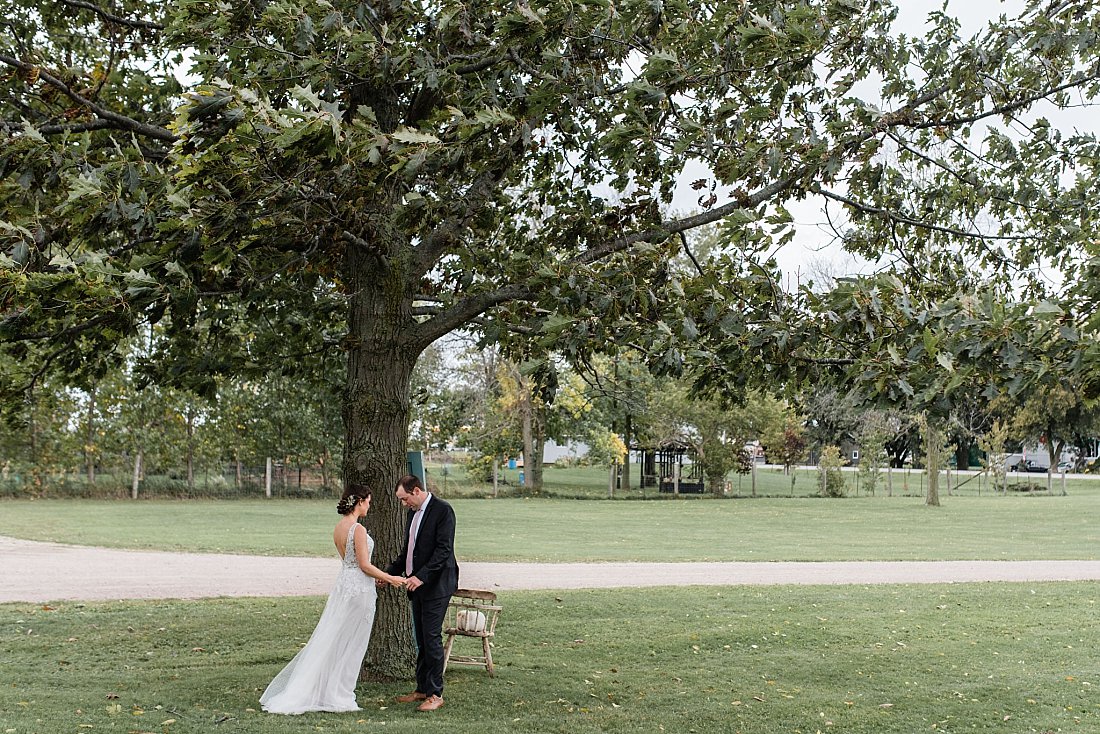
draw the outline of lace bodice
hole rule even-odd
[[[341,570],[333,592],[345,597],[366,593],[374,595],[377,593],[374,579],[368,576],[359,568],[355,547],[355,530],[358,523],[353,523],[348,530]],[[366,534],[368,561],[373,556],[374,540]]]

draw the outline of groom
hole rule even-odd
[[[396,697],[398,702],[405,703],[420,701],[419,711],[432,711],[442,707],[444,653],[442,641],[442,628],[450,598],[457,588],[459,571],[454,554],[455,514],[449,503],[425,491],[419,477],[408,474],[398,481],[395,492],[398,501],[410,511],[406,526],[405,539],[401,553],[387,568],[388,573],[407,577],[406,589],[411,602],[415,638],[418,650],[416,664],[416,689],[411,693]]]

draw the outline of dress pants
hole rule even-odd
[[[443,682],[444,649],[442,639],[442,629],[450,597],[446,596],[421,600],[415,593],[410,595],[415,640],[417,645],[416,676],[416,690],[429,696],[434,695],[442,696]]]

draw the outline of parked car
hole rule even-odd
[[[1039,472],[1047,472],[1049,465],[1049,459],[1044,455],[1032,454],[1025,458],[1024,454],[1017,453],[1008,455],[1006,459],[1006,469],[1010,471]]]

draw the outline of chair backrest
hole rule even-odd
[[[450,607],[454,610],[453,623],[449,626],[455,633],[473,636],[490,636],[494,634],[498,615],[502,608],[497,602],[496,592],[474,589],[459,589],[451,596]]]

